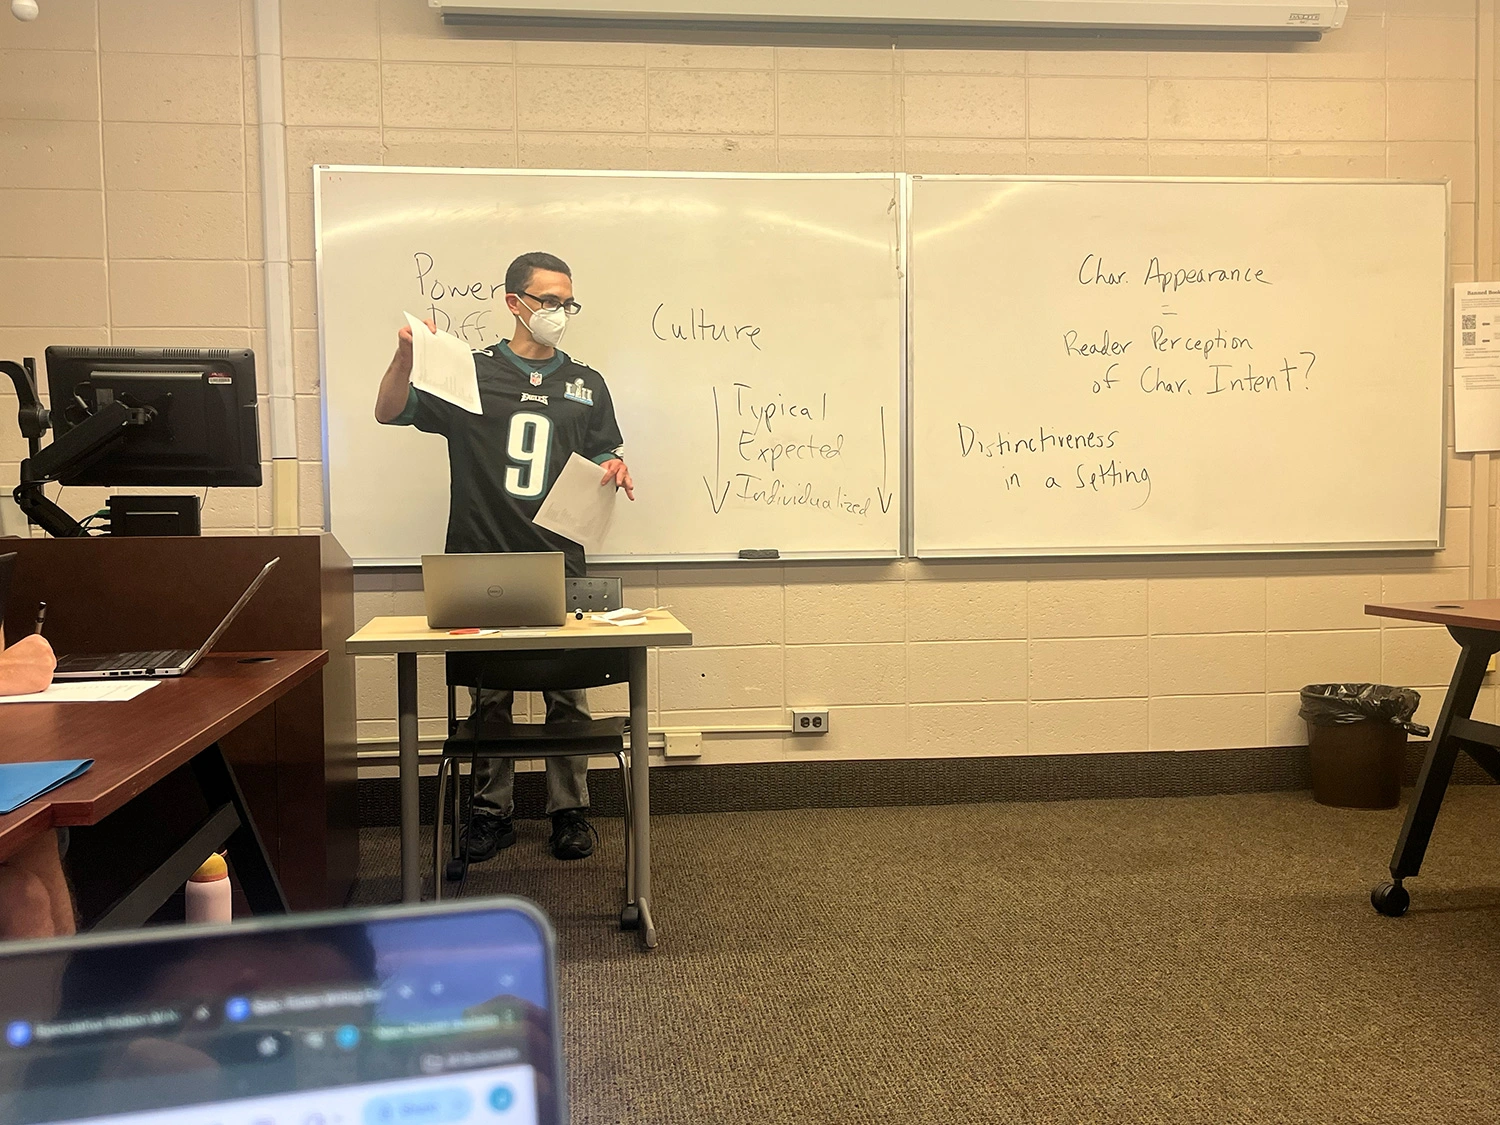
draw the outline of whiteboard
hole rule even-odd
[[[1443,184],[913,177],[910,191],[912,549],[919,557],[1435,548],[1441,545],[1445,458],[1444,401],[1448,194]]]
[[[319,166],[315,181],[326,505],[329,526],[359,564],[404,563],[443,548],[448,506],[448,454],[442,437],[375,423],[372,404],[406,310],[483,348],[510,334],[502,276],[517,254],[543,248],[569,262],[583,312],[571,321],[562,349],[604,375],[615,403],[638,500],[620,499],[610,533],[595,560],[734,559],[742,549],[775,549],[786,558],[891,557],[901,550],[902,324],[900,179],[887,175],[752,175],[536,172]]]

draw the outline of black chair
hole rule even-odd
[[[440,899],[444,876],[454,881],[462,876],[464,863],[460,849],[460,762],[481,759],[535,759],[561,756],[611,754],[619,764],[624,797],[626,900],[621,923],[626,926],[635,915],[631,846],[632,817],[629,766],[623,742],[629,726],[627,717],[551,722],[480,721],[478,716],[459,718],[456,693],[458,688],[522,691],[568,690],[607,686],[628,681],[628,655],[625,650],[581,649],[516,653],[501,651],[455,652],[447,653],[448,735],[443,743],[434,831],[434,898]],[[621,580],[617,577],[567,580],[568,611],[603,612],[622,607]],[[448,858],[445,865],[442,846],[445,812],[450,813]]]

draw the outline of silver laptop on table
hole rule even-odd
[[[81,680],[123,677],[175,677],[185,675],[209,652],[256,592],[279,561],[279,556],[268,562],[206,640],[195,651],[186,649],[60,656],[53,680]]]
[[[421,556],[427,623],[433,629],[476,628],[554,628],[563,625],[566,611],[564,555],[560,552],[533,553],[451,554]]]

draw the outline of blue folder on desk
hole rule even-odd
[[[10,813],[32,800],[85,773],[93,764],[93,759],[12,763],[0,763],[0,814]]]

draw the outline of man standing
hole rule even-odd
[[[505,276],[506,304],[515,319],[513,338],[474,354],[483,414],[476,415],[410,385],[413,358],[410,328],[400,329],[396,353],[380,384],[374,414],[382,424],[409,425],[447,438],[450,464],[450,509],[445,550],[450,553],[562,551],[568,576],[585,575],[584,548],[532,522],[550,486],[575,451],[603,467],[602,485],[622,487],[633,501],[633,481],[618,451],[623,441],[603,376],[557,349],[570,317],[579,312],[568,264],[551,254],[535,252],[515,258]],[[558,859],[581,859],[593,853],[592,829],[588,822],[587,756],[547,759],[547,808],[552,820],[551,851]],[[472,828],[465,836],[464,850],[471,863],[486,860],[515,842],[512,761],[491,759],[476,766]],[[544,692],[548,721],[589,719],[585,691]],[[474,712],[487,722],[508,720],[513,704],[513,691],[475,692]]]

